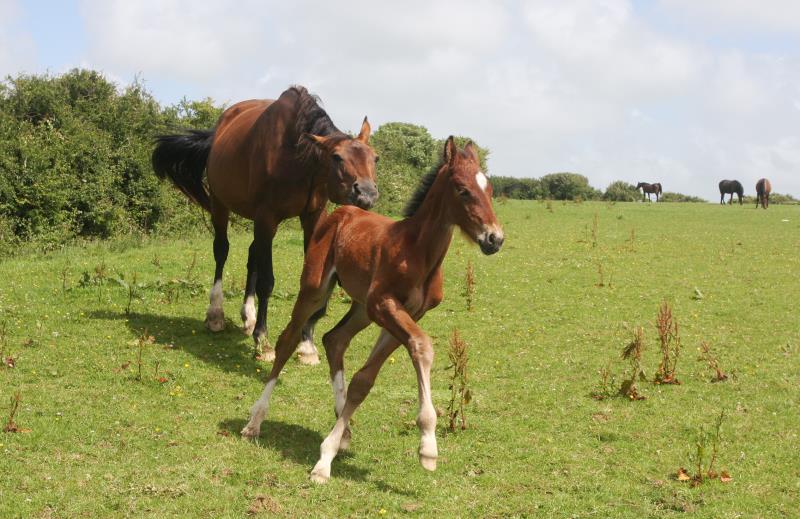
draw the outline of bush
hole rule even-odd
[[[579,198],[583,200],[591,200],[600,198],[600,192],[589,185],[588,178],[580,174],[563,172],[565,173],[554,173],[543,176],[540,181],[542,186],[545,198],[549,198],[557,200],[574,200]]]
[[[680,202],[703,203],[708,203],[705,199],[698,197],[672,192],[663,192],[660,197],[660,201],[665,202]]]
[[[622,181],[615,181],[610,184],[602,196],[603,200],[612,201],[629,202],[641,200],[642,196],[638,189],[632,184]]]

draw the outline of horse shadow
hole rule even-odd
[[[158,343],[172,345],[177,350],[186,351],[204,363],[213,364],[223,371],[238,374],[247,374],[261,381],[262,377],[257,369],[268,371],[269,366],[254,359],[252,338],[245,336],[236,324],[227,319],[224,331],[212,333],[206,330],[204,320],[182,316],[173,316],[158,314],[132,312],[128,314],[122,311],[97,310],[88,314],[90,318],[102,320],[122,320],[133,334],[137,337],[147,334],[155,336]]]
[[[296,463],[310,468],[314,466],[319,456],[319,447],[324,439],[320,433],[299,425],[267,420],[262,423],[260,436],[251,443],[277,452],[284,458],[291,460]],[[366,469],[355,466],[347,462],[354,457],[349,452],[345,451],[338,454],[332,468],[332,477],[341,477],[355,481],[365,482],[370,472]],[[241,419],[228,419],[219,423],[220,430],[226,431],[233,436],[238,436],[242,428],[247,424],[247,420]]]

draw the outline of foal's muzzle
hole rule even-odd
[[[366,180],[364,181],[360,180],[353,183],[349,197],[349,202],[353,205],[365,210],[373,207],[377,200],[379,195],[376,184],[372,181]]]
[[[486,255],[490,255],[499,251],[504,241],[504,235],[502,230],[498,226],[494,226],[485,230],[478,235],[477,240],[481,250]]]

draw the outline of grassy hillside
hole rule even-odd
[[[421,322],[435,340],[437,355],[432,376],[434,404],[444,409],[449,398],[447,340],[456,326],[470,346],[470,382],[475,399],[467,407],[469,430],[447,435],[440,417],[439,470],[428,474],[417,464],[416,377],[402,349],[384,367],[371,394],[356,414],[350,451],[334,460],[331,483],[320,487],[307,480],[322,440],[333,424],[333,404],[326,368],[287,364],[258,443],[241,440],[238,433],[262,387],[268,367],[251,360],[251,341],[240,333],[238,316],[249,236],[235,234],[225,275],[227,330],[213,336],[202,326],[213,265],[210,238],[102,244],[36,257],[11,258],[0,265],[0,349],[15,360],[15,368],[0,368],[0,427],[5,425],[10,397],[18,391],[22,400],[15,420],[24,433],[0,433],[0,516],[242,516],[251,508],[287,516],[417,516],[668,517],[691,511],[698,517],[795,517],[800,515],[800,417],[800,320],[796,305],[800,296],[800,207],[772,206],[768,211],[700,204],[554,203],[509,201],[496,207],[508,237],[502,252],[489,258],[457,236],[446,263],[446,300]],[[620,377],[629,364],[619,358],[633,326],[645,326],[644,366],[651,377],[659,361],[654,323],[658,305],[665,300],[673,306],[684,346],[677,368],[679,387],[639,383],[646,400],[591,398],[605,366]],[[302,260],[302,236],[296,223],[283,226],[275,246],[277,285],[270,309],[270,339],[274,342],[291,310]],[[727,411],[716,466],[731,473],[732,482],[711,481],[694,488],[673,478],[679,466],[690,468],[700,428],[710,429],[721,410]],[[377,332],[371,327],[355,340],[347,356],[348,377],[364,361]],[[711,384],[711,370],[697,358],[699,342],[708,341],[730,380]],[[475,265],[476,289],[474,308],[468,313],[463,295],[466,262]],[[320,332],[329,329],[348,307],[336,291],[328,315],[320,324]],[[138,381],[138,339],[146,330],[156,341],[141,348],[142,382]],[[136,284],[128,315],[129,287],[135,273]]]

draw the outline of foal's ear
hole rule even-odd
[[[477,152],[477,148],[471,140],[469,140],[464,149],[465,152],[473,158],[476,162],[479,161],[478,153]]]
[[[457,156],[458,149],[453,136],[452,135],[448,137],[445,143],[444,150],[444,161],[448,164],[452,164]]]
[[[366,116],[365,115],[359,135],[355,138],[359,141],[365,144],[368,144],[371,131],[371,127]]]

